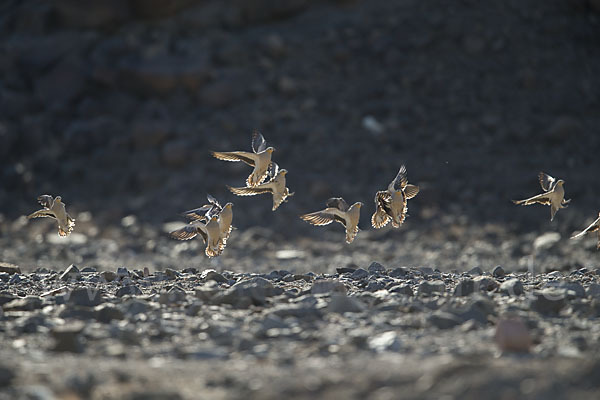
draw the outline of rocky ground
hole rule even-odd
[[[597,217],[600,134],[600,3],[595,0],[500,1],[336,0],[204,0],[142,1],[6,0],[0,8],[0,399],[284,398],[599,398],[599,265],[595,238],[567,239]],[[237,198],[224,187],[244,183],[249,167],[215,160],[208,150],[248,149],[253,128],[262,130],[296,195],[274,212],[268,197]],[[234,204],[234,231],[222,257],[206,259],[200,240],[177,242],[166,234],[184,223],[177,213],[203,204],[207,193]],[[401,229],[369,229],[375,191],[385,188],[403,162],[421,193],[409,202],[409,216]],[[365,203],[357,240],[346,246],[340,225],[317,228],[302,222],[297,215],[319,209],[331,195]],[[547,206],[517,207],[510,200],[538,194],[537,173],[541,170],[565,180],[566,197],[573,201],[550,222]],[[41,192],[62,196],[77,223],[69,238],[59,238],[52,220],[25,220],[24,216],[38,208],[35,199]]]
[[[595,399],[600,393],[600,269],[542,274],[507,273],[501,266],[487,272],[478,267],[464,273],[448,273],[425,267],[388,267],[376,262],[360,267],[343,267],[329,273],[293,273],[278,269],[265,274],[193,269],[156,271],[119,269],[103,271],[72,266],[61,272],[42,268],[32,273],[22,273],[16,265],[0,264],[1,337],[0,398],[11,399],[100,399],[287,398],[460,399],[554,398]]]

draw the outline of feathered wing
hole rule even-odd
[[[335,198],[331,198],[327,200],[326,205],[329,208],[334,208],[344,212],[348,211],[349,207],[347,203],[343,198],[339,197]]]
[[[262,152],[267,148],[266,143],[266,141],[263,136],[258,130],[254,130],[253,132],[252,139],[252,149],[254,153],[258,153]]]
[[[278,174],[280,169],[277,163],[273,162],[271,162],[268,167],[267,171],[268,181],[273,181]]]
[[[240,196],[250,196],[267,193],[272,193],[273,191],[272,186],[268,184],[262,184],[256,187],[233,187],[226,185],[229,190],[233,193]]]
[[[571,237],[571,239],[579,238],[580,237],[588,233],[593,232],[599,231],[600,233],[600,215],[595,221],[591,223],[588,227],[581,232]]]
[[[399,171],[393,181],[389,184],[388,189],[388,190],[393,191],[397,191],[403,189],[408,184],[407,171],[405,165],[402,165],[399,170]]]
[[[226,161],[230,161],[234,162],[241,161],[253,167],[257,164],[257,158],[256,154],[248,152],[239,151],[229,152],[217,152],[213,151],[211,153],[215,158]]]
[[[188,240],[192,239],[198,235],[202,237],[205,243],[207,243],[207,234],[205,230],[201,228],[199,224],[192,223],[185,226],[177,230],[170,232],[170,236],[176,239],[181,240]]]
[[[379,191],[376,193],[375,200],[376,210],[372,216],[371,219],[372,226],[376,229],[379,229],[387,225],[391,219],[391,212],[390,208],[391,198],[391,194],[387,191]]]
[[[553,190],[556,183],[556,179],[549,175],[541,171],[538,175],[539,181],[541,186],[543,190],[547,192]]]
[[[44,217],[48,217],[56,219],[56,217],[53,212],[47,209],[42,209],[28,215],[27,218],[30,219]]]
[[[209,214],[209,212],[213,207],[213,205],[209,204],[198,208],[186,211],[182,214],[184,217],[190,220],[195,221],[206,221],[207,219],[207,214]]]
[[[406,199],[410,199],[415,197],[419,192],[419,187],[408,183],[404,189],[404,194]]]
[[[523,200],[513,200],[513,204],[514,203],[518,205],[529,205],[537,203],[544,205],[549,205],[551,204],[551,200],[548,194],[547,193],[543,193]]]
[[[346,227],[346,222],[344,217],[337,208],[328,207],[329,208],[319,211],[302,215],[299,217],[303,220],[311,224],[316,226],[320,226],[327,225],[335,221],[340,223]]]
[[[54,200],[52,196],[50,195],[40,195],[37,199],[40,205],[46,208],[51,208],[54,202]]]

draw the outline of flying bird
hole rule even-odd
[[[184,212],[182,215],[192,221],[197,221],[208,222],[213,215],[217,215],[222,238],[225,244],[233,228],[232,224],[233,214],[232,208],[234,203],[229,202],[222,206],[215,197],[209,194],[207,196],[208,203],[198,208]]]
[[[557,180],[544,172],[540,172],[538,176],[540,184],[544,192],[544,193],[522,200],[513,200],[514,203],[518,205],[529,205],[537,203],[544,205],[549,205],[551,208],[551,221],[552,221],[557,211],[562,208],[568,208],[567,204],[571,201],[564,199],[564,180],[561,179]]]
[[[294,195],[294,192],[290,193],[289,188],[286,187],[286,179],[287,169],[279,169],[279,166],[273,161],[268,171],[269,180],[255,187],[233,187],[227,186],[230,191],[235,194],[241,196],[251,196],[259,194],[269,193],[272,194],[273,202],[272,212],[274,211],[285,201],[290,197]]]
[[[589,225],[586,229],[579,233],[571,237],[571,239],[579,238],[580,237],[588,233],[595,232],[599,233],[598,234],[598,242],[597,249],[599,249],[600,251],[600,212],[597,219]]]
[[[375,198],[376,210],[372,216],[371,221],[373,227],[379,229],[385,226],[391,221],[394,228],[399,228],[404,221],[407,215],[407,200],[416,196],[419,191],[419,187],[408,183],[407,173],[405,165],[402,165],[398,173],[388,186],[387,190],[377,192]]]
[[[302,215],[299,217],[303,220],[313,225],[320,226],[329,224],[335,221],[341,223],[346,229],[346,242],[351,244],[359,231],[358,224],[360,217],[360,210],[363,203],[357,202],[349,207],[345,200],[339,196],[338,198],[331,198],[327,200],[325,209],[320,211]]]
[[[44,208],[33,213],[27,216],[28,219],[43,217],[47,217],[54,218],[58,224],[58,234],[63,237],[69,235],[72,231],[75,225],[75,220],[66,212],[65,203],[62,202],[61,196],[57,196],[54,198],[50,195],[40,195],[37,199],[40,205],[42,205]]]
[[[266,146],[266,142],[262,134],[255,130],[252,137],[252,148],[253,152],[236,151],[230,152],[210,152],[214,157],[221,160],[236,162],[241,161],[255,168],[254,169],[246,181],[247,187],[256,187],[262,183],[266,178],[268,174],[268,170],[271,163],[271,158],[274,148]]]
[[[188,240],[192,239],[198,235],[200,235],[206,245],[205,252],[206,256],[211,257],[219,256],[223,251],[226,244],[222,237],[217,215],[212,215],[206,223],[199,220],[192,221],[187,225],[177,230],[170,232],[170,236],[179,240]]]

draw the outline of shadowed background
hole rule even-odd
[[[375,258],[390,263],[422,263],[443,268],[461,268],[499,263],[522,269],[533,254],[544,253],[541,267],[566,268],[598,262],[593,237],[583,242],[565,241],[574,230],[581,229],[600,211],[597,183],[600,145],[600,19],[598,2],[591,0],[552,0],[541,2],[420,1],[198,0],[146,1],[5,1],[0,7],[0,237],[2,259],[27,266],[81,263],[107,267],[122,262],[162,266],[205,262],[200,242],[179,243],[167,239],[164,224],[180,219],[176,213],[204,204],[206,192],[235,203],[234,225],[238,226],[224,255],[212,264],[229,268],[249,269],[265,255],[265,268],[329,269],[328,264],[362,263]],[[273,213],[270,197],[237,198],[226,190],[225,184],[242,186],[251,168],[211,158],[209,150],[250,150],[251,131],[257,127],[276,150],[273,159],[288,172],[288,187],[297,194]],[[407,165],[409,181],[422,187],[418,196],[409,202],[409,218],[401,230],[369,230],[375,191],[384,189],[403,163]],[[296,218],[299,214],[320,209],[331,195],[364,202],[360,236],[350,247],[343,244],[342,226],[314,228]],[[19,217],[37,209],[35,198],[41,193],[60,194],[77,220],[76,236],[60,242],[50,221],[26,222]],[[516,207],[509,200],[539,194],[538,171],[565,179],[566,196],[574,201],[550,224],[548,206]]]

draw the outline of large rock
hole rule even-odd
[[[429,296],[443,294],[445,291],[445,286],[444,282],[440,280],[434,281],[425,281],[420,284],[418,288],[418,294],[421,295]]]

